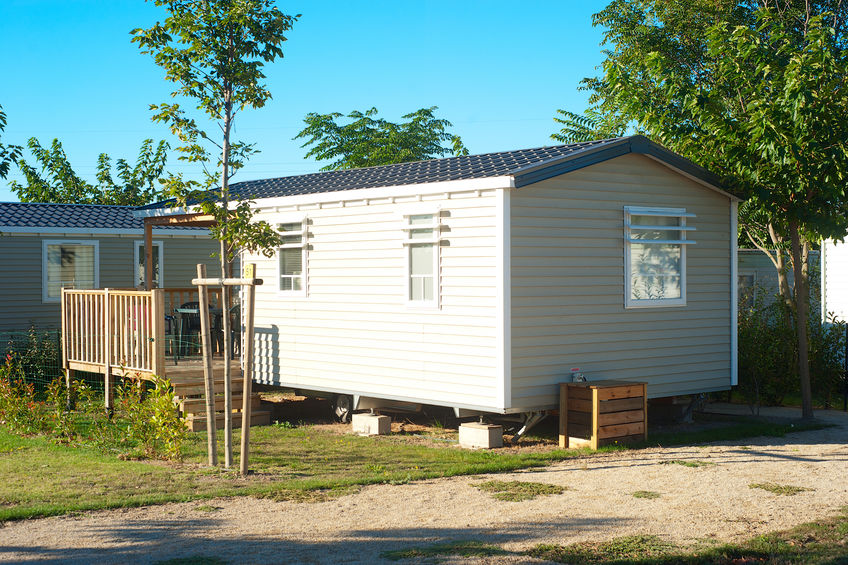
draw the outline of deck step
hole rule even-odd
[[[251,412],[251,426],[261,426],[270,424],[271,412],[264,410],[260,410]],[[206,418],[203,416],[193,416],[186,419],[186,424],[190,431],[194,432],[206,430]],[[233,412],[233,428],[240,428],[242,424],[242,414],[239,412]],[[224,429],[224,413],[216,413],[216,429]]]
[[[182,398],[184,397],[199,396],[205,394],[205,385],[202,379],[197,382],[191,383],[178,383],[172,385],[175,395]],[[231,385],[231,390],[234,394],[242,392],[243,382],[240,378],[237,380],[233,379]],[[215,394],[223,394],[224,390],[224,379],[214,380],[214,390]]]
[[[201,414],[205,415],[206,409],[206,403],[205,398],[184,398],[180,399],[180,409],[185,415],[194,414]],[[257,393],[251,394],[251,408],[258,410],[261,406],[261,396]],[[242,394],[235,395],[235,393],[232,398],[232,407],[235,409],[241,409],[243,400]],[[215,396],[215,410],[220,411],[224,410],[224,400],[223,396]]]

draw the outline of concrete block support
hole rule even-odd
[[[390,433],[391,418],[389,416],[366,413],[352,415],[352,426],[353,432],[362,435],[386,435]]]
[[[503,427],[499,425],[480,423],[465,423],[459,426],[459,442],[461,447],[468,448],[495,448],[503,446]]]

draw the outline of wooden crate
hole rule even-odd
[[[589,382],[560,383],[560,417],[559,444],[561,448],[578,447],[587,445],[594,449],[605,445],[643,440],[647,439],[647,383],[610,380]]]

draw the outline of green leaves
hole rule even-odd
[[[353,111],[345,117],[350,121],[342,126],[336,121],[344,116],[338,112],[327,114],[310,113],[304,119],[306,126],[294,139],[308,139],[301,147],[311,146],[305,157],[314,157],[318,160],[333,160],[331,164],[324,166],[322,170],[337,170],[425,160],[450,155],[467,155],[468,151],[459,137],[445,130],[453,125],[445,119],[437,119],[434,114],[438,107],[434,106],[429,108],[423,108],[402,117],[407,122],[395,123],[376,117],[378,110],[373,107],[365,112]],[[450,143],[450,148],[444,147],[443,143]]]
[[[261,108],[271,96],[264,83],[263,66],[283,56],[282,43],[287,40],[285,34],[299,17],[283,14],[271,0],[154,0],[154,4],[167,10],[169,17],[147,29],[138,28],[131,31],[132,40],[165,71],[165,79],[177,85],[171,96],[191,98],[205,117],[220,126],[221,134],[217,141],[176,103],[152,104],[153,121],[164,123],[182,144],[176,148],[180,160],[201,165],[205,173],[202,181],[186,180],[179,174],[171,174],[163,182],[168,192],[182,207],[194,207],[216,218],[218,224],[210,229],[212,236],[222,242],[222,271],[226,271],[236,249],[240,248],[272,254],[280,238],[266,222],[252,222],[253,212],[248,199],[230,205],[229,180],[256,151],[253,144],[230,141],[235,116],[245,108]],[[217,195],[211,189],[220,181],[220,190]]]
[[[17,162],[22,150],[20,146],[14,145],[4,145],[0,142],[0,178],[6,178],[11,164]],[[0,133],[4,132],[7,121],[6,115],[0,105]]]
[[[84,180],[75,173],[59,140],[55,138],[49,148],[44,148],[36,138],[31,138],[27,145],[39,168],[29,164],[21,157],[17,157],[17,164],[25,178],[25,185],[12,180],[10,187],[22,202],[45,202],[87,204],[105,204],[139,206],[159,199],[162,195],[156,183],[166,166],[168,144],[161,140],[154,148],[153,140],[147,139],[142,143],[136,163],[133,167],[125,159],[118,159],[115,164],[115,173],[119,182],[113,180],[111,159],[105,152],[98,157],[96,186]]]

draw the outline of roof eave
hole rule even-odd
[[[516,189],[630,153],[642,154],[660,162],[680,173],[737,202],[742,200],[725,189],[718,176],[688,160],[640,135],[634,135],[593,147],[589,147],[565,156],[519,169],[513,172]]]

